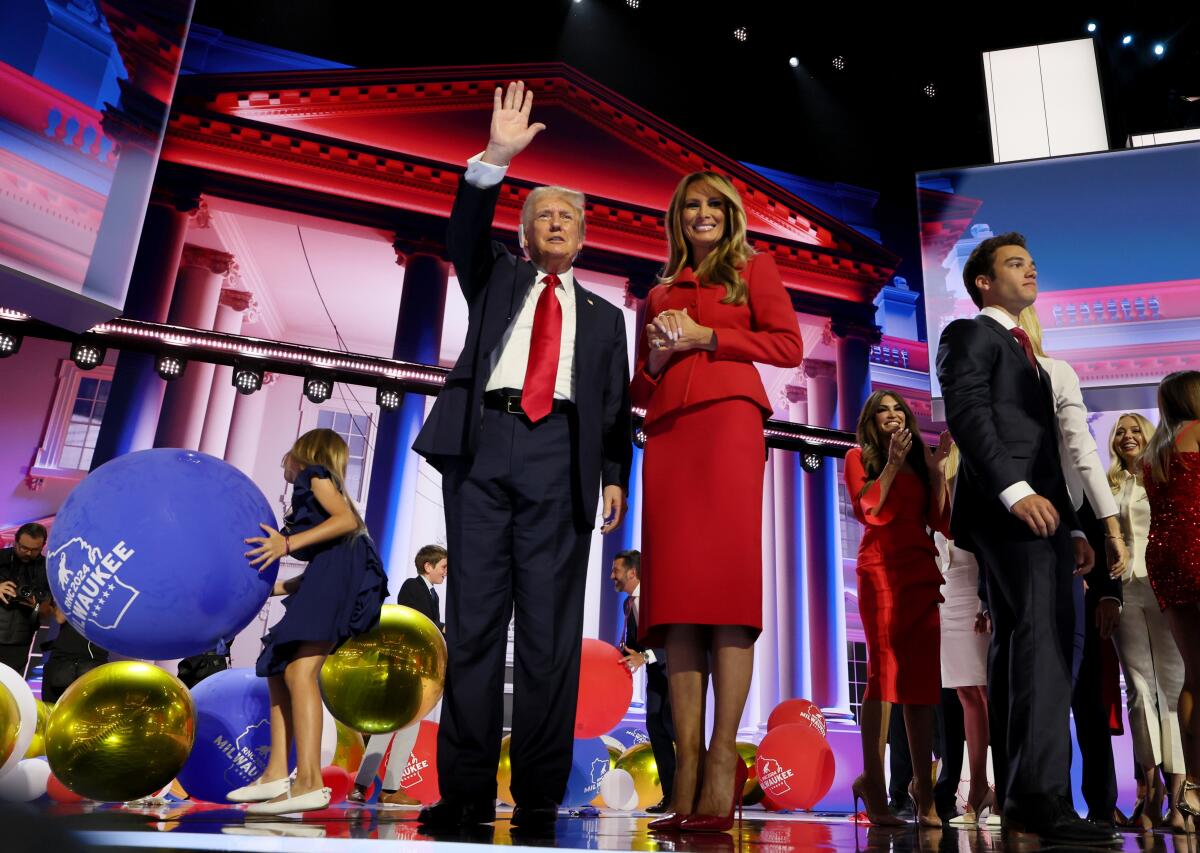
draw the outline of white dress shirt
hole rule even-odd
[[[1150,507],[1146,491],[1140,478],[1124,471],[1119,492],[1116,499],[1119,506],[1119,519],[1122,532],[1129,555],[1128,569],[1123,578],[1126,582],[1135,578],[1147,577],[1145,558],[1145,552],[1150,526]]]
[[[522,389],[527,370],[533,324],[538,300],[545,288],[545,271],[539,268],[533,285],[529,290],[498,345],[489,355],[490,374],[484,390]],[[576,330],[576,305],[573,270],[569,269],[557,275],[562,285],[555,292],[562,310],[562,322],[559,360],[555,382],[554,399],[574,401],[574,357]],[[482,152],[468,161],[464,180],[478,188],[485,189],[501,183],[508,168],[482,162]]]
[[[1012,484],[1001,491],[1000,498],[1006,508],[1011,512],[1016,503],[1029,496],[1037,493],[1027,481],[1022,480]],[[1018,325],[1006,311],[994,306],[989,306],[982,309],[977,316],[986,316],[1002,325],[1009,332]],[[1060,436],[1061,444],[1062,418],[1058,405],[1059,393],[1054,391],[1055,398],[1056,422]],[[1071,534],[1076,537],[1086,539],[1086,535],[1081,530],[1072,530]],[[1067,463],[1064,457],[1063,463],[1065,471]],[[1087,432],[1085,418],[1084,431]],[[1095,453],[1094,439],[1092,445]],[[1082,407],[1082,398],[1079,403]]]

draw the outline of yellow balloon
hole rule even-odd
[[[651,745],[647,742],[631,746],[617,758],[616,767],[625,770],[632,776],[638,798],[638,808],[643,809],[660,801],[663,795],[658,771]]]
[[[362,734],[335,720],[337,739],[333,761],[333,765],[341,767],[351,774],[355,774],[361,765],[366,750]]]
[[[45,755],[45,733],[50,713],[53,706],[40,700],[35,700],[37,709],[37,721],[34,736],[24,757],[29,758]]]
[[[154,665],[136,661],[120,661],[102,665],[81,676],[63,694],[50,715],[45,738],[47,756],[54,775],[70,790],[88,799],[103,801],[129,801],[156,793],[172,782],[188,757],[195,738],[196,718],[192,696],[180,680]]]
[[[14,696],[4,685],[0,683],[0,765],[4,764],[10,757],[15,747],[20,732],[21,724],[20,709]]]
[[[374,629],[347,642],[333,655],[327,658],[320,672],[319,682],[325,705],[334,717],[360,733],[379,734],[395,731],[421,719],[435,706],[442,694],[448,650],[441,632],[426,616],[411,608],[399,605],[383,605],[380,623]]]
[[[736,749],[745,764],[749,772],[748,778],[743,791],[743,805],[754,805],[760,803],[764,797],[764,793],[759,783],[756,765],[756,759],[758,748],[756,744],[745,742],[736,742]]]
[[[499,800],[510,805],[516,804],[511,792],[512,771],[510,753],[511,735],[507,735],[502,738],[497,775],[497,795]]]

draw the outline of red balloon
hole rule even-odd
[[[345,801],[353,783],[353,777],[341,766],[330,765],[323,768],[321,772],[324,786],[331,789],[331,796],[330,805],[336,805]]]
[[[622,654],[613,646],[597,639],[583,639],[574,734],[575,739],[596,738],[608,733],[624,718],[632,699],[633,685],[631,673],[624,664]]]
[[[60,803],[75,803],[82,802],[86,799],[67,788],[52,772],[47,781],[47,794],[54,801]]]
[[[819,707],[809,700],[805,699],[789,699],[777,705],[772,711],[768,719],[767,726],[768,732],[781,725],[792,724],[802,724],[812,726],[823,738],[826,734],[826,721]]]
[[[417,738],[400,781],[400,787],[408,796],[418,800],[423,804],[431,804],[440,799],[437,766],[437,750],[438,724],[428,720],[421,720]],[[391,759],[402,760],[402,756],[393,755]],[[381,767],[380,774],[385,771]]]
[[[832,785],[835,773],[835,757],[827,741],[813,728],[807,724],[783,724],[768,732],[760,745],[756,759],[760,784],[771,801],[783,808],[808,810],[824,797]]]

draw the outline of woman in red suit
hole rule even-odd
[[[921,825],[940,826],[932,794],[932,741],[933,707],[940,701],[939,634],[940,573],[930,528],[948,535],[950,503],[944,468],[952,445],[948,432],[942,434],[936,453],[922,442],[919,451],[910,453],[916,421],[907,403],[895,391],[881,390],[870,395],[859,418],[856,435],[859,446],[848,451],[845,461],[845,481],[857,518],[865,527],[857,558],[859,609],[868,651],[868,679],[860,714],[864,774],[853,783],[854,798],[863,800],[871,823],[891,826],[901,822],[888,811],[883,762],[891,703],[902,703],[914,773],[909,792]]]
[[[634,405],[646,408],[643,474],[641,633],[645,645],[666,647],[678,762],[669,816],[651,824],[654,829],[721,830],[731,827],[736,783],[745,779],[745,767],[734,746],[751,679],[754,642],[761,630],[761,512],[765,463],[764,422],[772,410],[754,361],[791,368],[802,360],[802,345],[794,309],[771,256],[754,254],[747,243],[745,214],[738,194],[726,177],[704,171],[687,176],[678,185],[667,212],[669,258],[664,276],[647,297],[647,330],[640,342],[631,392]],[[714,729],[706,751],[703,740],[705,696],[711,672],[715,698]]]
[[[1148,579],[1178,647],[1184,666],[1184,682],[1177,705],[1187,775],[1182,789],[1176,792],[1174,802],[1190,824],[1189,832],[1200,831],[1200,447],[1200,371],[1180,371],[1164,377],[1158,392],[1160,423],[1143,456],[1145,490],[1149,500],[1151,521],[1145,556]]]

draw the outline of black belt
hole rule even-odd
[[[521,405],[521,390],[507,388],[486,392],[484,396],[484,404],[485,408],[524,416],[524,411]],[[565,413],[574,409],[574,404],[569,400],[553,399],[551,406],[551,413]]]

